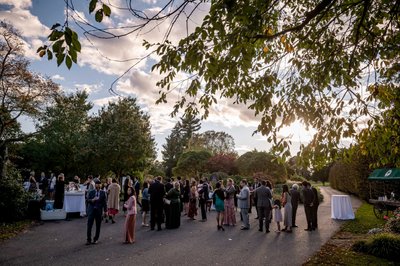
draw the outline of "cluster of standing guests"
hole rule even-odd
[[[163,222],[167,229],[179,228],[182,210],[191,221],[196,219],[198,207],[200,207],[202,222],[207,221],[207,202],[211,201],[217,213],[217,230],[225,231],[224,226],[236,226],[236,207],[240,208],[240,215],[242,223],[241,230],[250,230],[249,213],[252,201],[256,207],[260,232],[270,233],[270,223],[273,221],[277,223],[277,232],[292,232],[292,228],[296,226],[296,216],[298,205],[300,199],[299,186],[295,183],[290,191],[288,185],[283,185],[280,199],[273,199],[273,191],[271,181],[256,181],[251,188],[244,178],[240,183],[240,188],[235,187],[233,180],[228,178],[225,188],[222,182],[217,182],[214,191],[206,179],[199,182],[186,180],[182,182],[179,177],[176,182],[169,180],[164,184],[161,177],[157,177],[153,180],[143,183],[142,196],[141,202],[138,201],[140,186],[137,180],[127,179],[123,186],[124,196],[123,209],[126,217],[124,226],[125,236],[124,243],[135,243],[135,235],[136,216],[138,212],[137,205],[141,206],[142,218],[142,226],[149,227],[153,230],[161,231]],[[94,189],[88,192],[88,209],[87,244],[96,244],[99,238],[102,217],[103,213],[114,223],[114,216],[118,213],[119,205],[119,194],[120,188],[115,179],[110,184],[106,190],[102,190],[100,181],[94,182]],[[311,231],[317,229],[317,212],[319,203],[317,190],[305,181],[302,185],[303,200],[307,223],[306,231]],[[96,222],[96,231],[93,240],[90,236],[94,222]],[[147,223],[147,215],[150,211],[150,224]],[[280,211],[284,206],[284,214]],[[283,228],[279,225],[283,222]]]

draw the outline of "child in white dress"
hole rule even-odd
[[[281,223],[283,219],[281,209],[281,204],[280,200],[276,199],[274,201],[273,212],[274,220],[277,224],[277,228],[276,232],[279,233],[281,229],[280,228],[280,221]]]

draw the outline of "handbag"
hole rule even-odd
[[[170,205],[171,202],[172,201],[166,198],[163,199],[164,204],[169,205]]]

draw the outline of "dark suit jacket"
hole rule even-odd
[[[256,199],[257,203],[257,207],[272,207],[271,204],[272,195],[270,190],[268,187],[264,186],[261,186],[257,188],[254,193],[254,198]]]
[[[310,204],[313,203],[314,199],[314,195],[313,191],[309,188],[303,188],[303,199],[304,203],[303,201],[305,207],[310,207]]]
[[[299,202],[300,196],[300,194],[298,190],[292,189],[290,190],[291,198],[292,207],[297,207]]]
[[[99,200],[94,202],[92,202],[92,199],[94,199],[96,195],[97,190],[91,190],[88,195],[88,203],[87,214],[90,215],[91,215],[96,207],[100,209],[101,210],[107,211],[107,196],[104,190],[99,190]]]
[[[159,181],[155,181],[154,183],[150,185],[148,193],[150,194],[150,200],[151,204],[163,204],[163,199],[165,195],[165,188],[164,184],[160,183]]]
[[[317,188],[312,187],[311,189],[313,193],[314,197],[313,198],[313,204],[314,206],[318,206],[319,204],[319,200],[318,193],[316,189]]]

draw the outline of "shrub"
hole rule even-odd
[[[12,222],[20,220],[24,218],[26,214],[27,208],[27,204],[29,196],[24,190],[22,186],[22,178],[16,169],[9,167],[5,177],[0,179],[0,213],[3,213],[0,217],[0,222]]]
[[[393,216],[388,219],[386,224],[385,225],[384,230],[387,232],[395,233],[396,234],[400,234],[400,208],[398,208],[393,212]]]
[[[380,234],[373,236],[371,242],[368,247],[368,253],[375,256],[384,258],[388,258],[394,260],[400,260],[399,253],[400,255],[400,236],[398,236],[391,234],[386,234],[388,233],[384,234]]]
[[[384,234],[379,234],[371,236],[368,240],[364,241],[359,241],[355,243],[352,247],[353,250],[360,252],[366,253],[374,256],[388,259],[396,261],[400,261],[400,236],[398,235],[387,233],[382,233]]]

